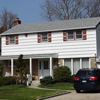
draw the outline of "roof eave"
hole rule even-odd
[[[0,34],[0,36],[9,35],[14,35],[18,34],[16,35],[22,34],[35,33],[39,33],[48,32],[52,32],[61,31],[70,30],[83,29],[93,29],[97,27],[95,26],[89,26],[91,27],[86,27],[74,28],[63,29],[59,29],[49,30],[37,31],[33,31],[21,32],[9,33],[4,33]]]

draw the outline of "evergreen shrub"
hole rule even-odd
[[[65,66],[61,66],[54,69],[54,80],[57,82],[69,82],[71,74],[71,72],[69,68],[70,67]]]
[[[47,85],[48,84],[54,84],[55,82],[52,78],[51,76],[46,76],[42,79],[40,79],[40,83],[43,84]]]
[[[70,82],[73,83],[74,83],[74,79],[75,75],[76,74],[70,76]]]
[[[15,77],[0,77],[0,86],[5,85],[16,84],[16,82]]]

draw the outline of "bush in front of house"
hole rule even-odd
[[[54,69],[54,80],[57,82],[69,82],[71,74],[71,72],[69,68],[70,67],[65,66],[61,66]]]
[[[74,83],[74,79],[75,75],[76,74],[70,76],[70,82],[73,83]]]
[[[0,77],[0,86],[5,85],[16,84],[16,80],[15,77]]]
[[[52,78],[51,76],[46,76],[42,79],[40,79],[40,83],[45,85],[50,84],[54,84],[55,82]]]

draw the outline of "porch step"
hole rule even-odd
[[[40,85],[40,81],[39,80],[36,80],[32,81],[31,87],[32,86],[36,86]]]

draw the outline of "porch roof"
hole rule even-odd
[[[50,54],[37,54],[27,55],[23,55],[23,59],[27,59],[31,58],[35,59],[44,58],[50,58],[50,57],[54,58],[58,58],[58,54],[56,53],[52,53]],[[0,56],[0,60],[7,60],[12,59],[16,59],[20,56],[18,55],[10,55],[6,56]]]

